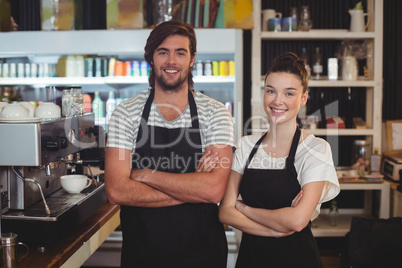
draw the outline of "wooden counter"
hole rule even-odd
[[[80,267],[97,249],[112,232],[119,226],[120,222],[119,211],[120,213],[120,206],[106,203],[74,230],[63,240],[47,247],[43,253],[37,248],[30,247],[30,251],[28,256],[19,262],[18,268],[28,267],[26,268],[37,267]]]

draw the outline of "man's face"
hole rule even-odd
[[[159,87],[163,90],[178,91],[183,88],[188,89],[188,76],[194,63],[195,57],[191,58],[189,40],[187,37],[179,35],[173,35],[166,38],[156,49],[153,56],[153,69],[155,73],[155,88]]]

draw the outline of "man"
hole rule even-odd
[[[196,40],[194,28],[184,23],[173,20],[159,24],[151,33],[145,47],[145,59],[151,67],[149,81],[151,89],[144,90],[139,95],[120,104],[114,112],[110,120],[105,164],[106,192],[109,202],[121,205],[121,226],[123,234],[123,243],[121,267],[226,267],[227,255],[227,244],[223,226],[219,221],[217,204],[221,201],[226,187],[232,160],[232,148],[234,144],[233,125],[231,115],[224,105],[192,89],[193,85],[191,70],[196,56]]]

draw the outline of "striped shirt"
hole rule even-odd
[[[206,146],[216,144],[222,144],[234,147],[234,136],[233,121],[230,113],[227,109],[224,104],[217,101],[195,90],[193,95],[197,108],[202,146],[203,152]],[[108,130],[107,147],[112,147],[130,150],[134,153],[136,144],[138,131],[141,120],[141,116],[146,102],[150,93],[149,88],[141,92],[136,96],[125,101],[119,104],[114,111],[109,122]],[[151,109],[148,120],[148,125],[166,128],[182,128],[191,126],[191,118],[189,104],[179,117],[171,121],[166,121],[160,113],[155,103],[152,103]]]

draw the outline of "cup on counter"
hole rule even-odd
[[[86,188],[87,188],[91,185],[92,181],[92,180],[85,175],[75,174],[71,174],[73,175],[65,175],[60,177],[61,186],[62,186],[65,191],[72,194],[79,193]]]
[[[37,117],[41,118],[45,120],[51,120],[56,119],[61,117],[61,109],[59,106],[52,102],[42,102],[35,110],[35,117]]]
[[[268,31],[280,32],[281,30],[281,18],[272,18],[268,20]]]
[[[22,105],[23,107],[27,109],[29,113],[28,116],[29,117],[34,117],[36,108],[35,105],[34,105],[30,102],[19,102],[18,104]]]
[[[29,111],[23,106],[17,103],[11,103],[13,104],[9,104],[6,106],[4,108],[1,115],[2,118],[28,118],[29,116]]]

